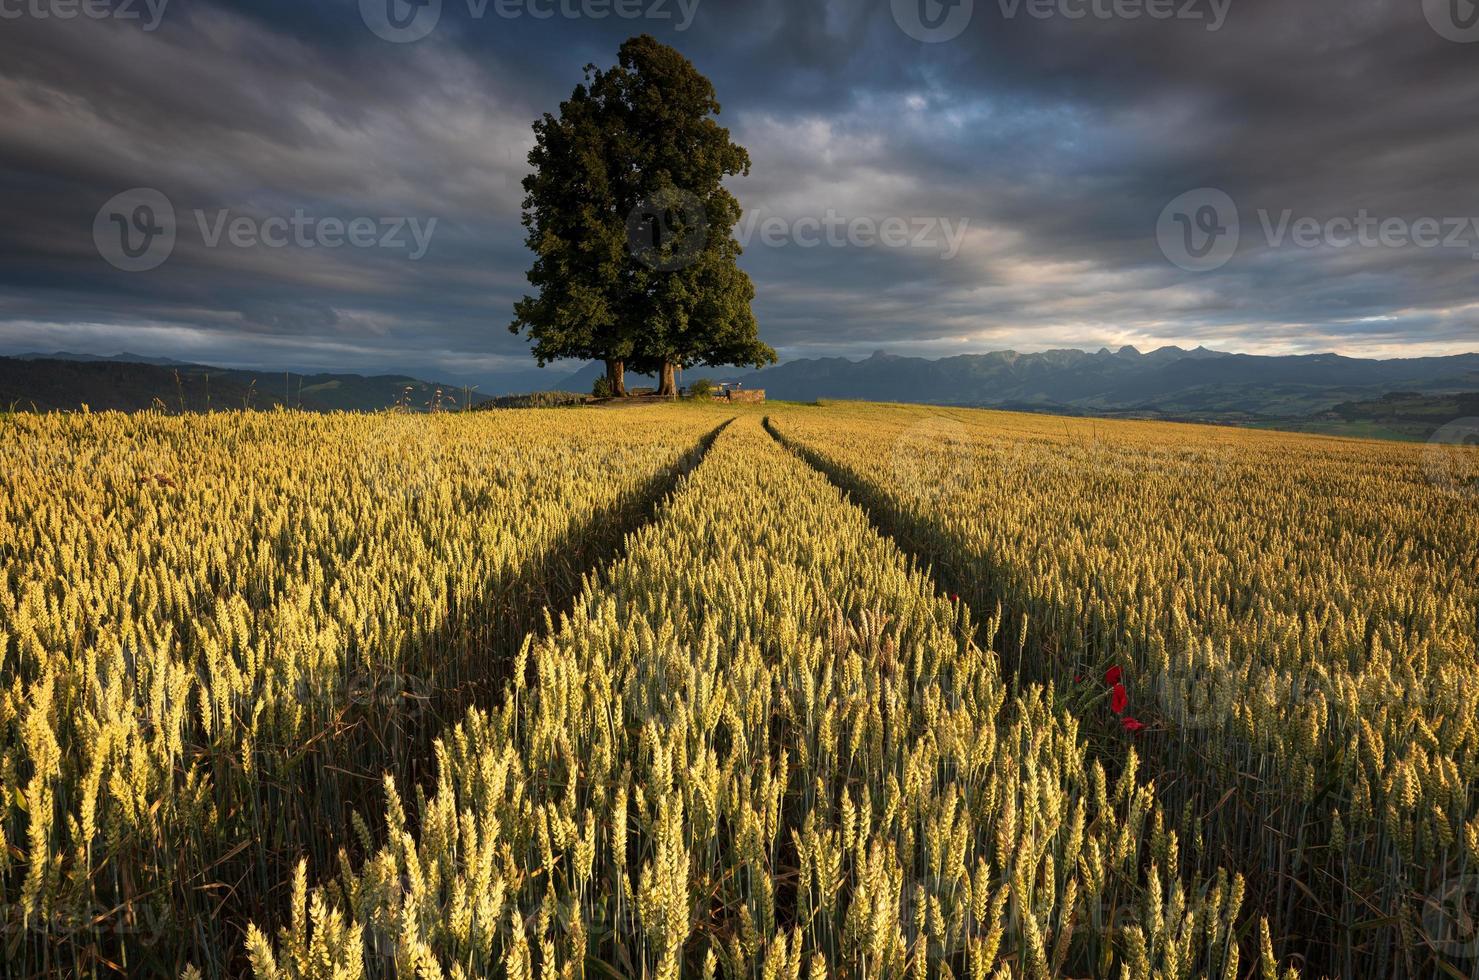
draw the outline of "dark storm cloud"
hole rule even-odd
[[[1479,131],[1466,123],[1479,94],[1479,47],[1442,38],[1418,3],[1177,0],[1167,8],[1200,18],[1156,20],[1128,0],[977,0],[957,37],[925,44],[900,29],[918,0],[821,3],[648,0],[443,0],[435,29],[416,43],[387,43],[367,28],[358,3],[233,3],[169,0],[156,27],[117,17],[37,17],[52,0],[0,0],[0,257],[0,346],[138,351],[226,362],[490,376],[526,366],[525,344],[504,329],[528,264],[518,215],[531,121],[567,96],[586,62],[610,63],[622,38],[646,30],[677,46],[716,82],[729,128],[754,158],[753,174],[732,184],[753,221],[772,218],[784,232],[769,238],[750,225],[746,257],[764,335],[785,354],[919,352],[1185,342],[1245,350],[1325,350],[1382,355],[1472,350],[1479,335],[1479,227],[1469,247],[1404,245],[1273,242],[1263,226],[1372,217],[1413,222],[1479,216]],[[1155,236],[1162,209],[1179,194],[1208,186],[1227,192],[1241,217],[1241,243],[1229,262],[1210,272],[1187,272],[1168,261]],[[123,272],[100,257],[92,232],[99,207],[121,192],[140,187],[161,191],[175,212],[178,239],[162,266]],[[877,231],[888,219],[936,229],[923,247],[879,244]],[[813,245],[813,226],[829,220],[873,233]],[[626,20],[616,9],[667,15]]]

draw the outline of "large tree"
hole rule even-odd
[[[625,367],[660,374],[662,394],[675,394],[674,369],[695,364],[760,366],[775,361],[775,352],[760,341],[750,305],[754,286],[736,263],[741,251],[731,232],[741,213],[738,201],[722,184],[727,177],[749,173],[749,156],[713,118],[720,110],[712,85],[678,52],[645,35],[622,44],[617,66],[605,71],[587,65],[586,80],[560,108],[559,118],[547,115],[535,125],[536,145],[529,158],[535,170],[525,181],[525,223],[536,260],[528,278],[541,292],[518,303],[512,330],[528,329],[541,363],[561,357],[602,358],[619,394]]]
[[[624,394],[624,363],[633,351],[632,331],[620,312],[621,281],[629,258],[627,235],[611,221],[621,208],[621,187],[611,179],[612,146],[621,138],[611,76],[587,65],[586,79],[561,106],[558,117],[546,113],[534,126],[536,142],[528,157],[534,170],[522,181],[525,192],[523,222],[527,232],[526,243],[536,257],[527,279],[539,292],[516,303],[512,332],[528,329],[540,367],[551,361],[571,358],[604,360],[616,394]]]

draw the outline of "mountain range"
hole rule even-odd
[[[767,389],[768,397],[787,400],[852,399],[1048,411],[1071,414],[1116,415],[1245,422],[1311,417],[1345,403],[1381,398],[1392,391],[1432,394],[1479,391],[1479,354],[1388,360],[1359,359],[1333,354],[1270,356],[1165,347],[1146,353],[1128,346],[1116,351],[1053,350],[1037,353],[1000,352],[954,356],[935,360],[878,352],[861,361],[841,358],[800,359],[758,371],[731,373],[716,369],[692,368],[685,377],[738,381],[749,387]],[[560,386],[577,391],[587,375],[593,379],[600,366],[592,365]]]
[[[1117,351],[1054,350],[1034,353],[1007,351],[930,359],[878,352],[861,361],[838,357],[794,360],[758,371],[694,368],[683,375],[688,383],[704,377],[766,389],[770,398],[786,400],[850,399],[1012,409],[1066,414],[1177,419],[1330,431],[1363,430],[1418,439],[1473,401],[1458,396],[1479,392],[1479,354],[1374,361],[1331,354],[1275,356],[1164,347],[1145,353],[1127,346]],[[375,411],[398,405],[424,410],[439,399],[445,407],[485,403],[493,394],[543,390],[588,392],[605,368],[594,362],[565,377],[553,369],[510,376],[508,384],[491,384],[478,391],[399,374],[373,376],[221,368],[126,353],[108,356],[56,353],[0,357],[0,405],[50,410],[79,408],[138,410],[160,403],[170,410],[286,406],[315,410]],[[654,383],[649,378],[628,374],[631,389]]]
[[[289,372],[219,368],[162,358],[149,359],[130,354],[103,357],[62,353],[51,355],[29,354],[0,358],[0,406],[45,411],[80,409],[137,411],[159,406],[171,411],[287,407],[316,411],[379,411],[398,405],[424,411],[435,403],[450,408],[459,407],[465,399],[477,404],[484,399],[460,386],[399,375],[364,376],[355,374]]]

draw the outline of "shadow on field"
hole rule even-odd
[[[779,431],[767,415],[763,423],[770,436],[818,472],[865,514],[877,532],[893,540],[903,553],[934,580],[938,587],[987,612],[1000,608],[1003,621],[997,637],[977,635],[978,645],[995,651],[1014,692],[1036,683],[1053,690],[1055,699],[1086,721],[1083,730],[1091,752],[1114,780],[1124,771],[1125,749],[1110,720],[1106,734],[1101,723],[1087,724],[1082,686],[1069,691],[1054,677],[1052,665],[1073,656],[1069,669],[1088,674],[1092,666],[1118,656],[1102,624],[1095,623],[1075,633],[1065,633],[1073,624],[1042,625],[1019,604],[1004,601],[1006,570],[993,562],[983,562],[973,575],[955,564],[956,557],[925,518],[892,500],[880,486],[874,486],[809,447]],[[1307,882],[1268,869],[1257,856],[1224,847],[1188,848],[1191,869],[1210,879],[1220,867],[1241,873],[1246,883],[1244,914],[1268,914],[1279,909],[1286,951],[1312,976],[1353,975],[1333,958],[1334,945],[1327,938],[1343,927],[1326,910],[1337,907],[1344,884],[1332,879]],[[1211,796],[1188,777],[1188,762],[1175,751],[1178,733],[1172,730],[1152,738],[1135,739],[1142,773],[1153,778],[1162,804],[1171,815],[1181,815],[1174,827],[1185,841],[1220,838],[1219,827],[1236,825],[1235,816],[1241,811],[1244,823],[1258,824],[1252,810],[1262,802],[1264,775],[1230,770],[1223,776],[1232,786]],[[1291,846],[1279,824],[1290,822],[1275,812],[1263,816],[1256,855],[1280,851]],[[1257,956],[1252,940],[1243,949],[1244,956]],[[1294,800],[1279,799],[1279,807],[1296,807]],[[1103,687],[1091,680],[1085,687],[1098,691]],[[1209,759],[1199,765],[1216,766],[1219,760]]]
[[[434,632],[410,637],[394,662],[356,676],[335,700],[342,706],[318,734],[294,752],[289,766],[262,773],[254,806],[261,833],[258,841],[221,859],[210,868],[211,882],[186,885],[220,895],[210,924],[176,922],[155,948],[130,961],[154,964],[153,956],[186,957],[207,977],[249,974],[244,945],[246,924],[253,921],[270,936],[288,921],[292,881],[298,861],[308,858],[310,886],[334,876],[341,850],[356,867],[383,843],[384,779],[388,773],[406,805],[407,828],[414,834],[418,821],[416,789],[433,786],[436,776],[434,742],[474,707],[495,709],[525,640],[559,623],[600,570],[624,557],[628,537],[652,521],[685,477],[699,465],[732,417],[704,436],[676,462],[611,505],[593,512],[507,578],[489,580],[459,602],[454,598]],[[274,844],[283,841],[310,840],[307,851]],[[353,814],[364,820],[357,830]]]
[[[876,532],[892,541],[908,559],[934,582],[940,592],[974,600],[978,612],[986,612],[988,607],[1000,606],[1003,619],[995,636],[987,635],[989,616],[977,619],[976,643],[984,650],[996,650],[1005,677],[1011,682],[1013,692],[1029,683],[1045,681],[1042,677],[1024,673],[1022,650],[1041,650],[1045,641],[1030,625],[1025,635],[1019,632],[1022,615],[1006,607],[993,591],[982,597],[981,584],[951,562],[951,556],[930,544],[930,529],[919,519],[807,446],[782,434],[768,415],[763,421],[764,428],[775,441],[821,474],[855,506],[863,512]],[[1020,649],[1007,653],[1007,647],[1017,642],[1020,636],[1023,641]]]

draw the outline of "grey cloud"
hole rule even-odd
[[[729,125],[756,163],[733,187],[746,207],[764,214],[935,217],[969,224],[963,250],[952,262],[906,250],[751,245],[742,261],[755,280],[761,330],[784,354],[863,353],[876,347],[921,354],[1162,340],[1251,350],[1444,351],[1475,348],[1479,282],[1473,258],[1457,250],[1271,248],[1256,235],[1258,209],[1306,215],[1479,216],[1479,132],[1465,124],[1479,91],[1471,47],[1441,39],[1414,3],[1234,0],[1221,31],[1182,22],[1004,19],[998,0],[977,0],[972,25],[955,41],[923,45],[898,30],[887,3],[701,2],[692,28],[614,20],[468,20],[464,3],[447,2],[442,26],[418,44],[390,45],[363,28],[354,3],[198,3],[170,5],[157,32],[108,21],[15,21],[0,36],[0,187],[8,216],[0,230],[0,345],[30,348],[52,341],[223,360],[254,356],[271,365],[395,367],[414,362],[499,374],[524,363],[524,342],[505,331],[528,261],[517,216],[532,120],[568,95],[586,61],[610,62],[622,37],[646,28],[679,47],[715,80]],[[188,224],[194,209],[245,214],[438,218],[430,250],[416,262],[390,249],[209,249],[187,228],[168,262],[153,273],[123,274],[99,259],[91,239],[92,218],[104,200],[135,185],[162,189]],[[1175,268],[1159,252],[1153,232],[1162,207],[1185,189],[1222,187],[1242,210],[1244,243],[1227,267],[1200,275]]]

